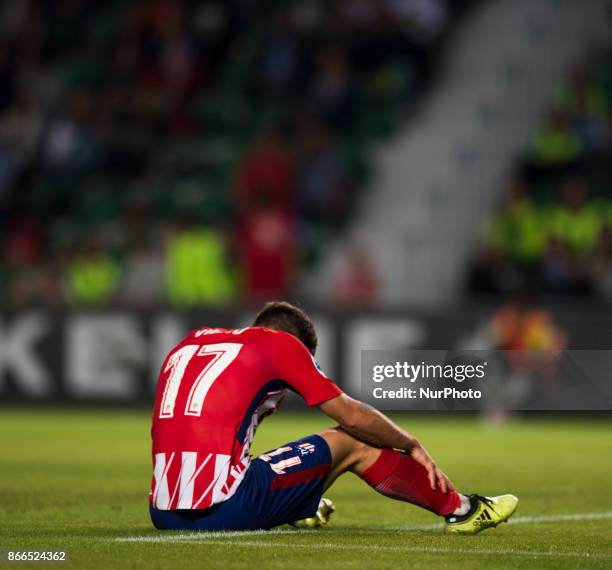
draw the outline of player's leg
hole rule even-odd
[[[443,492],[440,488],[432,489],[426,469],[420,464],[406,454],[393,450],[375,448],[355,438],[340,428],[331,428],[320,434],[329,446],[332,460],[324,482],[325,490],[342,474],[350,470],[378,492],[390,498],[417,505],[446,518],[447,529],[452,532],[472,534],[506,521],[515,512],[518,501],[513,495],[504,495],[497,497],[483,497],[479,495],[461,495],[455,491]]]
[[[332,462],[323,487],[328,488],[341,474],[348,471],[357,475],[378,492],[388,497],[417,505],[442,516],[447,516],[461,510],[462,504],[466,513],[469,508],[469,499],[453,491],[445,493],[439,489],[432,490],[426,469],[407,455],[394,450],[375,448],[355,438],[340,428],[332,428],[320,433],[330,447]]]
[[[388,497],[415,504],[441,515],[447,515],[449,531],[473,533],[506,520],[516,508],[516,498],[470,498],[467,513],[463,516],[451,510],[461,497],[455,492],[444,493],[431,490],[424,468],[406,455],[392,450],[374,448],[354,438],[342,430],[336,428],[289,443],[263,454],[252,462],[235,495],[228,500],[210,509],[191,512],[167,512],[152,510],[151,516],[156,527],[160,529],[207,530],[238,530],[265,529],[288,523],[313,521],[303,526],[318,526],[325,523],[328,517],[320,517],[322,493],[343,473],[350,470],[379,492]]]

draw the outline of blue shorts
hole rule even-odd
[[[243,530],[268,529],[312,516],[316,513],[323,490],[323,482],[331,464],[331,453],[327,443],[320,435],[312,435],[266,453],[255,459],[248,468],[244,479],[234,495],[226,501],[203,510],[184,510],[166,511],[150,508],[151,518],[155,527],[161,530]],[[286,461],[286,467],[278,465],[280,461]]]

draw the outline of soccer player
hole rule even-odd
[[[325,524],[334,508],[330,500],[321,498],[324,491],[341,475],[349,470],[384,496],[414,504],[445,518],[447,531],[472,534],[506,521],[515,511],[518,500],[512,494],[493,497],[460,494],[417,439],[375,409],[348,396],[320,371],[314,358],[318,340],[312,322],[303,310],[283,301],[265,304],[250,328],[238,329],[205,328],[193,331],[172,350],[163,363],[157,387],[152,429],[153,477],[149,512],[157,529],[212,530],[267,529],[287,523],[310,526]],[[339,425],[283,445],[252,460],[249,450],[259,423],[279,407],[289,389],[301,395],[309,406],[316,406]]]

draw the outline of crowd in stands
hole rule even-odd
[[[303,271],[316,265],[327,242],[346,225],[368,179],[372,146],[393,134],[431,78],[435,57],[454,17],[468,4],[468,0],[304,0],[282,1],[234,0],[171,1],[161,0],[6,0],[0,10],[0,301],[10,307],[39,303],[51,305],[204,305],[285,295],[296,291]],[[356,303],[376,299],[376,277],[364,281],[358,270],[338,279],[339,296]],[[367,263],[356,254],[355,268]]]
[[[612,47],[590,55],[573,73],[559,95],[555,106],[536,132],[517,167],[503,206],[485,225],[486,244],[470,273],[468,287],[472,292],[493,293],[524,289],[536,292],[592,296],[612,300]]]

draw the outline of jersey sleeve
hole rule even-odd
[[[300,341],[288,333],[276,333],[274,343],[274,356],[276,371],[279,378],[283,380],[305,400],[308,406],[314,406],[336,397],[342,393],[341,389],[330,379],[325,376],[319,368],[315,360]]]

